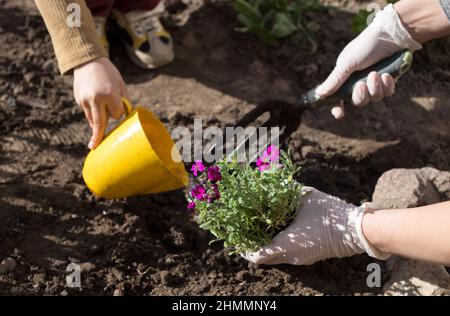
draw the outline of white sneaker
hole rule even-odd
[[[152,69],[164,66],[173,61],[174,57],[173,45],[171,36],[164,28],[159,19],[160,15],[165,11],[164,3],[161,1],[156,8],[150,11],[132,11],[124,14],[116,10],[112,10],[111,18],[118,28],[119,34],[124,42],[128,54],[134,63],[143,68]]]

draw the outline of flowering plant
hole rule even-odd
[[[218,240],[223,240],[226,247],[231,247],[234,253],[239,252],[254,251],[268,243],[280,232],[289,225],[295,216],[300,202],[300,193],[302,185],[295,180],[294,176],[299,170],[292,162],[289,155],[274,146],[269,146],[258,160],[255,167],[239,164],[235,158],[230,160],[225,159],[207,169],[200,161],[195,162],[191,169],[196,179],[197,184],[193,187],[188,196],[188,208],[195,212],[200,227],[211,232]]]

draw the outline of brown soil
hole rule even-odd
[[[125,200],[109,201],[94,198],[82,182],[81,169],[90,132],[82,112],[73,101],[70,77],[59,77],[49,37],[31,1],[2,0],[0,4],[0,241],[0,260],[11,256],[18,263],[14,271],[0,275],[0,294],[35,295],[39,294],[62,295],[68,294],[111,295],[117,289],[127,295],[218,294],[259,295],[341,295],[378,294],[382,290],[366,288],[366,265],[374,260],[364,255],[342,260],[329,260],[305,267],[287,266],[255,266],[236,256],[229,256],[219,244],[208,246],[211,236],[198,228],[186,207],[182,191],[158,195],[134,197]],[[203,118],[208,125],[224,126],[235,122],[260,101],[275,97],[291,101],[326,77],[340,50],[353,36],[350,30],[352,13],[362,2],[342,1],[346,6],[315,14],[314,18],[320,25],[318,51],[312,54],[307,43],[287,41],[278,49],[269,49],[252,35],[237,33],[234,13],[227,3],[209,1],[192,15],[186,25],[169,27],[175,40],[177,59],[170,67],[151,72],[140,70],[129,62],[119,42],[112,41],[112,58],[125,76],[132,99],[150,108],[171,128],[181,125],[192,126],[193,118]],[[326,108],[305,114],[301,125],[288,141],[296,161],[302,165],[301,181],[354,203],[369,200],[379,175],[390,168],[433,166],[442,170],[450,170],[450,83],[448,43],[440,42],[417,54],[414,68],[398,84],[397,94],[384,102],[362,109],[347,107],[346,119],[334,121]],[[65,287],[66,266],[71,262],[83,263],[82,291]],[[176,15],[183,6],[171,6],[169,21],[177,21]]]

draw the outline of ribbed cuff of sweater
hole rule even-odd
[[[60,71],[63,75],[70,72],[76,67],[83,64],[100,57],[107,57],[108,53],[100,41],[97,34],[93,18],[88,8],[83,0],[34,0],[43,18],[51,37],[55,53],[57,58]],[[79,4],[80,10],[80,27],[70,27],[67,23],[67,18],[72,13],[67,11],[69,4]]]

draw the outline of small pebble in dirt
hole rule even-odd
[[[18,248],[14,248],[14,255],[16,258],[20,258],[21,256],[21,252]]]
[[[38,285],[41,284],[45,283],[45,277],[46,277],[45,273],[38,273],[34,274],[34,275],[32,279],[34,283]]]
[[[24,80],[28,83],[32,82],[36,82],[37,80],[37,76],[35,72],[29,72],[24,75]]]
[[[80,265],[82,273],[83,272],[88,272],[93,270],[96,269],[96,265],[90,262],[85,262]]]
[[[123,273],[116,268],[114,266],[111,270],[111,272],[114,276],[116,280],[121,281],[125,278],[123,278]]]
[[[113,295],[114,296],[123,296],[124,294],[122,290],[120,289],[115,289]]]
[[[13,91],[13,95],[17,96],[23,93],[24,89],[22,88],[24,87],[19,85],[15,87]]]
[[[16,267],[16,262],[13,258],[9,258],[9,257],[5,259],[0,263],[0,274],[12,272]]]
[[[172,258],[169,257],[165,259],[165,263],[166,265],[170,265],[175,263],[175,260]]]

